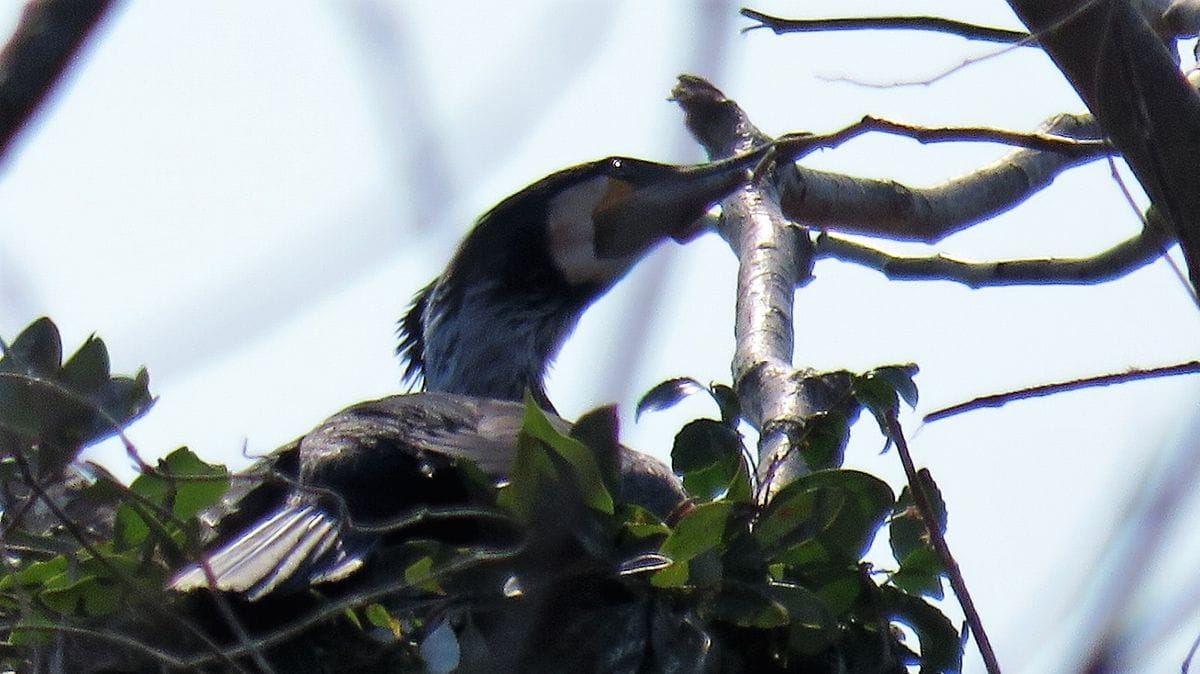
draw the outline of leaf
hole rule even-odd
[[[851,565],[857,564],[894,506],[894,496],[890,487],[880,479],[858,470],[835,469],[814,472],[800,477],[776,495],[775,500],[787,492],[828,491],[823,497],[842,501],[829,522],[805,540],[776,556],[771,560],[797,565],[816,563]]]
[[[759,515],[752,530],[752,535],[761,547],[766,558],[771,560],[779,553],[804,541],[810,540],[831,525],[845,502],[845,496],[838,490],[798,486],[793,482],[775,495]]]
[[[659,553],[671,561],[671,566],[656,573],[651,582],[658,587],[670,587],[684,585],[690,578],[686,564],[706,552],[722,550],[728,529],[739,509],[737,504],[726,501],[715,501],[698,505],[680,519],[660,547]]]
[[[88,575],[84,575],[65,585],[45,590],[39,594],[41,601],[48,607],[63,614],[84,617],[95,617],[110,614],[118,609],[123,593],[115,579]]]
[[[799,450],[810,470],[820,470],[840,467],[843,461],[845,448],[850,432],[850,422],[845,414],[835,409],[813,415],[809,418],[799,445]]]
[[[56,476],[83,446],[111,435],[145,412],[153,402],[148,389],[148,377],[143,369],[134,377],[110,377],[108,351],[99,338],[92,336],[61,366],[62,346],[58,330],[48,318],[36,321],[22,332],[0,360],[0,425],[20,435],[36,440],[36,451],[26,450],[39,475]]]
[[[159,460],[156,472],[139,475],[129,486],[127,490],[174,516],[175,522],[135,499],[125,498],[117,509],[114,525],[114,542],[119,549],[125,550],[142,544],[153,530],[164,542],[178,540],[183,531],[180,526],[206,509],[218,503],[230,487],[231,481],[224,466],[205,463],[186,447],[182,447]],[[98,483],[106,480],[101,476]],[[114,484],[114,488],[124,489]]]
[[[893,620],[905,624],[916,633],[920,643],[920,673],[927,674],[961,671],[962,665],[962,642],[958,632],[948,618],[934,606],[919,598],[884,585],[879,591],[886,610]]]
[[[920,369],[915,364],[910,363],[906,364],[877,367],[866,375],[869,377],[876,377],[887,383],[909,406],[915,408],[919,399],[919,393],[914,378]]]
[[[96,390],[110,379],[110,362],[105,343],[93,334],[67,361],[62,367],[61,376],[62,382],[71,389],[81,392],[88,393]]]
[[[682,475],[683,484],[689,495],[701,501],[711,501],[725,494],[740,474],[748,477],[748,473],[740,470],[745,460],[740,435],[737,431],[722,423],[707,419],[700,419],[690,422],[676,435],[672,452],[672,466],[674,471]]]
[[[20,570],[6,575],[0,578],[0,589],[6,590],[18,586],[28,586],[43,585],[51,578],[65,573],[69,567],[69,562],[65,556],[57,556],[45,561],[34,562]]]
[[[944,567],[940,558],[932,548],[920,548],[913,551],[903,559],[899,570],[891,575],[889,582],[909,594],[927,596],[941,600],[944,595],[942,579],[945,573]]]
[[[6,350],[4,371],[25,373],[36,375],[49,376],[59,371],[62,355],[62,344],[60,334],[54,323],[49,318],[41,317],[24,329]]]
[[[181,447],[159,461],[159,469],[162,475],[171,482],[174,490],[173,507],[173,514],[178,518],[185,521],[191,519],[203,511],[217,504],[228,490],[231,483],[226,466],[219,464],[209,464],[203,461],[187,447]]]
[[[587,505],[595,510],[610,515],[614,513],[614,501],[606,486],[595,457],[590,449],[578,440],[561,434],[552,427],[544,413],[531,398],[527,396],[524,419],[521,434],[542,442],[570,465],[578,482],[578,487]]]
[[[742,411],[740,400],[733,388],[722,384],[715,384],[710,387],[710,393],[720,409],[722,423],[736,428],[741,417]]]
[[[639,400],[635,412],[635,419],[639,419],[643,412],[663,410],[672,407],[683,399],[697,392],[705,390],[704,386],[694,379],[686,377],[668,379],[656,385]]]
[[[364,612],[368,622],[377,627],[382,628],[388,631],[394,639],[400,639],[403,635],[403,631],[401,622],[390,614],[386,608],[380,604],[376,603],[367,605]]]

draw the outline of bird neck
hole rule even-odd
[[[527,390],[544,409],[554,410],[545,392],[544,377],[560,346],[577,323],[582,308],[580,300],[568,294],[547,292],[538,297],[516,297],[496,289],[474,289],[450,298],[438,297],[441,288],[435,287],[433,297],[424,315],[424,352],[423,373],[426,390],[469,395],[501,400],[522,400]]]

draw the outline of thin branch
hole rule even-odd
[[[989,674],[1000,674],[999,664],[978,612],[971,597],[961,570],[951,552],[942,532],[935,514],[917,473],[898,418],[894,410],[886,414],[888,436],[895,445],[903,466],[915,505],[925,524],[931,544],[944,565],[949,581],[963,610]]]
[[[787,19],[773,16],[752,9],[744,8],[739,12],[747,18],[758,21],[759,25],[746,28],[743,32],[761,28],[772,30],[776,35],[797,32],[818,32],[860,30],[915,30],[944,33],[973,40],[1024,46],[1037,46],[1036,39],[1027,32],[979,25],[935,16],[844,17],[821,19]]]
[[[169,610],[163,606],[159,597],[152,597],[129,577],[125,571],[114,566],[106,555],[102,554],[89,539],[86,533],[54,502],[34,476],[26,458],[22,452],[13,452],[13,458],[23,480],[73,538],[79,543],[81,548],[106,569],[124,590],[135,596],[142,597],[155,612],[175,622],[196,638],[219,659],[235,671],[243,672],[247,671],[226,655],[219,645],[214,642],[199,628],[180,614]]]
[[[892,280],[943,280],[957,282],[973,288],[1014,285],[1077,284],[1083,285],[1100,283],[1120,277],[1161,257],[1165,243],[1169,245],[1169,237],[1159,229],[1143,229],[1139,234],[1093,256],[1074,258],[1021,259],[986,262],[964,261],[940,254],[928,257],[913,257],[895,256],[881,250],[841,237],[823,232],[816,239],[817,258],[828,257],[861,265],[879,271]]]
[[[1174,365],[1145,369],[1134,368],[1120,373],[1112,373],[1062,382],[1041,385],[1000,393],[983,396],[931,412],[922,419],[926,423],[937,421],[970,411],[987,407],[999,407],[1013,401],[1047,396],[1059,393],[1147,379],[1200,373],[1200,361],[1191,361]]]
[[[16,31],[0,53],[0,159],[6,155],[19,132],[28,122],[69,65],[88,36],[113,4],[113,0],[31,0],[26,5]]]

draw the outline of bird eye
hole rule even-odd
[[[623,167],[623,162],[621,158],[610,158],[609,161],[610,168],[614,171],[620,171]]]

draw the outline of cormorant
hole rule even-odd
[[[544,371],[584,311],[654,246],[669,237],[683,243],[702,232],[701,220],[714,204],[745,183],[765,148],[722,162],[683,167],[615,156],[557,172],[510,196],[480,218],[441,275],[419,293],[401,323],[399,353],[406,362],[405,378],[423,382],[427,392],[390,397],[355,405],[331,417],[287,449],[298,453],[298,486],[289,490],[283,503],[221,541],[198,562],[180,571],[170,583],[177,591],[205,587],[240,593],[248,599],[344,578],[360,567],[382,535],[355,528],[392,520],[417,506],[469,502],[469,486],[454,467],[468,459],[495,480],[505,479],[514,455],[524,410],[521,401],[527,390],[544,410],[554,411],[543,386]],[[620,447],[620,499],[640,504],[664,518],[686,495],[668,466],[643,454]],[[551,413],[551,422],[564,431],[571,425]]]

